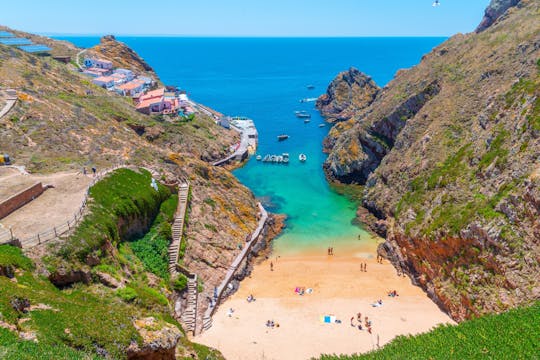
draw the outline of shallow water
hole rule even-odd
[[[243,115],[254,119],[259,132],[259,154],[289,153],[292,157],[289,165],[271,165],[258,162],[253,158],[243,167],[234,172],[240,181],[250,188],[270,211],[288,214],[287,229],[274,243],[275,251],[279,254],[313,251],[322,252],[330,245],[338,251],[357,251],[360,255],[373,240],[365,231],[351,223],[355,215],[355,206],[344,197],[333,192],[324,178],[322,167],[326,155],[322,153],[322,141],[330,127],[317,127],[323,121],[314,108],[314,102],[300,103],[299,99],[316,97],[325,92],[327,86],[337,73],[354,66],[372,76],[380,86],[385,85],[398,69],[412,66],[418,62],[423,54],[446,39],[442,38],[230,38],[118,37],[141,55],[153,67],[164,82],[187,90],[190,97],[228,115]],[[95,37],[64,37],[80,46],[92,46],[100,40]],[[308,110],[312,115],[311,122],[307,124],[294,116],[294,110]],[[276,136],[283,132],[291,136],[287,141],[278,142]],[[304,152],[308,158],[305,163],[300,163],[297,156]],[[316,89],[308,90],[306,85],[314,85]]]

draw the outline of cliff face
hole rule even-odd
[[[363,204],[379,221],[373,221],[373,228],[387,237],[386,249],[397,267],[401,267],[457,320],[477,314],[501,310],[540,298],[540,224],[538,217],[540,134],[539,86],[540,82],[540,31],[538,2],[522,0],[516,8],[505,3],[504,16],[494,15],[499,20],[483,25],[482,32],[454,36],[428,54],[412,69],[400,71],[367,108],[355,109],[352,119],[335,125],[325,142],[329,155],[324,167],[331,180],[365,185]],[[502,3],[494,0],[490,8]]]
[[[519,4],[520,0],[492,0],[489,6],[486,8],[484,16],[481,22],[476,30],[477,33],[481,32],[485,30],[495,23],[508,9],[515,6]]]
[[[349,70],[341,73],[332,81],[327,90],[326,94],[321,95],[317,101],[316,106],[326,118],[330,122],[335,122],[348,120],[353,116],[354,112],[365,108],[371,104],[380,90],[380,89],[371,78],[354,68],[350,68]]]

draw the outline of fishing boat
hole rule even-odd
[[[303,98],[305,99],[300,99],[299,102],[302,103],[309,102],[313,102],[317,100],[317,98]]]
[[[277,136],[278,141],[283,141],[289,138],[289,135],[285,134],[282,134]]]
[[[307,156],[306,155],[302,153],[302,154],[299,155],[299,161],[304,162],[307,160]]]
[[[311,85],[308,85],[306,86],[308,90],[312,90],[315,89],[315,86],[310,84]]]
[[[311,118],[311,114],[310,114],[306,111],[296,111],[295,113],[296,117],[301,118]]]
[[[256,158],[257,161],[261,161],[262,160],[262,156],[261,155],[257,155]]]
[[[322,127],[321,128],[326,126],[326,124],[322,123],[318,125],[320,126],[318,127]]]
[[[311,120],[309,118],[305,118],[307,119],[304,119],[304,123],[309,123]]]

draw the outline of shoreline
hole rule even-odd
[[[239,290],[223,302],[214,315],[212,328],[191,340],[219,349],[227,359],[305,359],[325,353],[350,354],[369,351],[375,348],[378,340],[380,347],[398,335],[413,334],[427,331],[440,323],[455,323],[437,307],[420,288],[413,285],[408,277],[398,276],[393,266],[385,259],[381,265],[375,259],[375,245],[372,252],[359,257],[357,253],[344,251],[333,256],[310,252],[293,255],[288,255],[272,253],[269,258],[255,265],[251,275],[240,283]],[[359,312],[373,321],[372,333],[351,326],[349,320]],[[323,315],[334,315],[341,323],[322,323]],[[297,286],[313,290],[301,296],[294,292]],[[273,320],[279,327],[270,328],[265,325],[268,320]],[[390,290],[396,290],[400,296],[394,298],[387,296]],[[382,307],[374,307],[370,305],[380,299],[383,303]],[[360,263],[367,263],[367,272],[360,271]],[[257,301],[249,303],[245,299],[252,294]],[[231,307],[234,311],[229,318],[228,312]]]

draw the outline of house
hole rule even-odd
[[[113,74],[109,76],[112,77],[114,80],[115,78],[115,86],[118,86],[123,84],[129,81],[124,74],[114,73]]]
[[[134,79],[135,77],[135,75],[131,70],[120,68],[114,70],[114,74],[116,74],[123,75],[126,79],[126,81],[130,81]]]
[[[99,68],[102,69],[107,69],[112,70],[113,66],[113,63],[110,61],[102,59],[94,59],[93,63],[94,61],[93,67]]]
[[[136,107],[137,111],[147,114],[158,113],[170,113],[178,109],[178,100],[174,97],[170,97],[170,94],[165,94],[165,88],[160,88],[146,93],[139,98],[139,102]]]
[[[144,81],[145,87],[150,87],[154,84],[154,80],[153,79],[149,77],[140,76],[137,78],[143,81]]]
[[[157,98],[152,98],[140,101],[136,106],[136,110],[145,114],[158,113],[162,112],[165,108],[165,104],[164,99],[163,97],[155,97]]]
[[[116,89],[119,94],[125,96],[129,96],[133,97],[140,93],[144,90],[145,85],[143,81],[139,79],[136,79],[121,85],[117,86]]]
[[[107,76],[111,74],[111,70],[107,69],[95,68],[96,67],[92,67],[85,69],[83,72],[83,74],[93,77]]]
[[[113,77],[109,76],[102,76],[94,79],[92,81],[95,85],[108,89],[114,87],[115,81],[115,80]]]
[[[112,62],[104,59],[89,58],[85,58],[84,62],[84,66],[88,68],[94,67],[95,68],[103,69],[112,70],[113,66]]]

